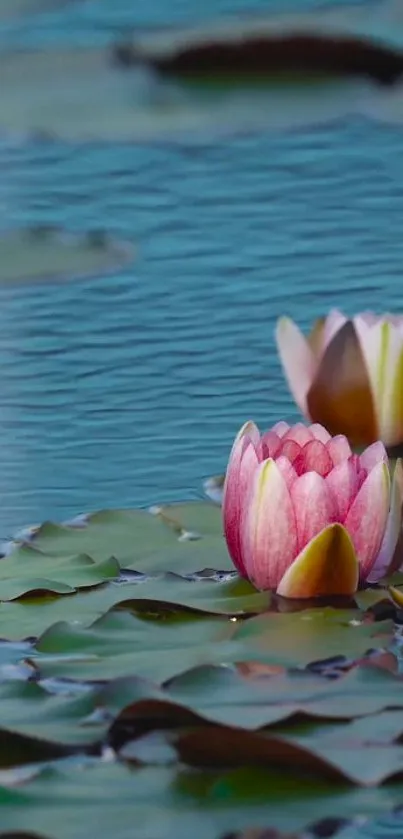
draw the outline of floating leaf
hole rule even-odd
[[[40,654],[36,661],[36,665],[42,677],[59,677],[88,680],[111,679],[130,674],[150,678],[159,682],[176,675],[178,671],[202,664],[238,660],[243,657],[242,645],[229,641],[233,628],[232,624],[219,618],[151,621],[143,620],[128,613],[115,611],[105,615],[89,628],[85,629],[73,624],[58,623],[45,632],[36,645],[36,649]]]
[[[144,693],[148,696],[153,696],[153,686],[136,679],[127,678],[114,681],[102,687],[97,686],[76,696],[51,694],[42,686],[33,682],[12,682],[0,685],[0,701],[2,712],[0,731],[0,763],[2,767],[48,759],[57,755],[51,752],[53,747],[60,748],[58,757],[67,752],[62,747],[72,746],[76,750],[87,745],[97,743],[104,736],[113,717],[129,702],[141,699]]]
[[[305,73],[319,80],[330,76],[353,77],[362,76],[382,84],[393,84],[401,78],[403,71],[403,55],[395,48],[367,37],[337,32],[318,31],[316,26],[310,30],[295,23],[292,31],[287,27],[270,32],[241,33],[239,37],[221,38],[216,34],[209,39],[204,36],[198,41],[194,40],[166,52],[145,50],[135,43],[118,45],[114,51],[115,59],[125,67],[136,66],[143,63],[164,77],[179,79],[185,82],[238,84],[247,81],[261,83],[264,78],[272,79],[277,74],[285,74],[287,80],[297,81]]]
[[[344,618],[332,609],[321,612],[288,616],[275,614],[265,615],[263,621],[252,619],[240,625],[218,618],[190,619],[185,615],[145,620],[126,613],[113,611],[101,618],[87,629],[74,624],[58,623],[45,632],[35,646],[40,655],[36,661],[38,669],[43,676],[79,679],[110,679],[130,673],[163,682],[180,671],[204,664],[214,664],[246,661],[250,671],[253,662],[273,662],[282,666],[301,666],[315,659],[338,653],[355,657],[362,655],[371,647],[389,642],[391,637],[392,624],[348,626],[349,612]]]
[[[364,813],[379,814],[401,801],[401,783],[375,789],[358,789],[328,782],[324,779],[299,777],[294,773],[251,768],[228,771],[190,772],[170,766],[157,766],[129,769],[123,764],[104,763],[79,769],[67,763],[43,772],[25,786],[11,790],[0,787],[2,806],[1,831],[26,831],[57,839],[86,839],[95,829],[100,839],[112,836],[129,836],[133,839],[144,839],[144,824],[149,835],[158,839],[181,839],[190,836],[194,839],[212,839],[246,829],[250,824],[263,827],[268,823],[281,830],[299,830],[317,819],[342,812],[346,817]]]
[[[92,590],[81,589],[72,597],[56,597],[49,594],[45,597],[25,597],[22,601],[0,602],[0,637],[16,640],[39,635],[57,621],[78,621],[84,626],[88,626],[111,608],[125,609],[141,616],[149,616],[157,619],[182,613],[209,615],[238,616],[253,615],[266,610],[271,602],[271,594],[258,592],[246,581],[238,579],[221,582],[207,578],[196,582],[174,575],[163,575],[158,578],[136,583],[113,584]]]
[[[360,624],[361,612],[352,610],[344,611],[329,608],[323,609],[319,608],[291,614],[265,614],[251,619],[236,628],[233,639],[245,642],[253,650],[265,651],[272,662],[290,667],[304,665],[320,659],[326,659],[336,655],[342,655],[354,658],[362,655],[371,648],[388,646],[393,638],[393,625],[391,621],[380,624]]]
[[[291,127],[333,120],[347,115],[357,108],[362,89],[347,81],[293,77],[287,85],[275,78],[261,90],[252,88],[230,97],[225,89],[220,96],[195,96],[195,91],[178,90],[176,86],[159,84],[144,68],[144,62],[132,70],[111,49],[81,48],[71,49],[65,47],[43,51],[20,51],[3,53],[1,65],[3,82],[0,128],[25,135],[31,133],[52,139],[58,137],[68,140],[90,140],[141,141],[156,137],[183,136],[184,132],[217,131],[232,132],[243,126]],[[108,119],[105,121],[105,101],[108,105]]]
[[[99,560],[115,556],[123,567],[150,574],[168,571],[188,574],[208,567],[224,570],[233,568],[222,533],[220,510],[207,502],[191,502],[183,505],[154,508],[154,514],[139,510],[105,510],[88,516],[86,526],[79,528],[46,523],[39,528],[31,543],[44,553],[66,555],[77,553],[86,553]],[[201,538],[188,539],[189,533]]]
[[[128,244],[115,242],[101,231],[85,236],[80,236],[64,233],[56,228],[39,227],[20,231],[12,231],[0,237],[0,283],[51,281],[86,276],[98,277],[127,263],[134,256]]]
[[[215,727],[212,731],[201,728],[178,736],[176,746],[181,759],[188,764],[197,766],[260,765],[287,768],[293,771],[309,772],[337,782],[344,780],[365,786],[375,786],[395,775],[400,775],[403,771],[403,747],[394,745],[369,745],[345,741],[342,746],[333,742],[320,742],[318,738],[302,738],[274,736],[265,733],[247,731],[222,727]]]
[[[113,724],[111,731],[112,741],[121,744],[146,729],[186,726],[206,723],[223,725],[254,731],[299,715],[321,719],[349,719],[369,715],[390,708],[403,708],[402,684],[398,677],[383,670],[367,667],[355,668],[337,680],[327,680],[309,673],[283,673],[259,679],[248,679],[231,667],[200,667],[172,679],[158,696],[154,692],[149,703],[145,696],[142,701],[125,708]]]
[[[30,545],[21,547],[10,556],[0,561],[0,601],[12,600],[31,592],[52,592],[60,594],[70,594],[81,588],[87,588],[118,577],[120,570],[119,565],[115,559],[95,560],[83,553],[75,555],[55,555],[45,554]]]

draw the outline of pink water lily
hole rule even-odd
[[[333,434],[344,433],[354,445],[367,445],[379,439],[389,447],[403,442],[403,316],[381,315],[365,312],[350,319],[338,310],[333,310],[325,317],[316,322],[310,334],[306,338],[294,322],[287,317],[279,318],[276,331],[277,345],[283,368],[295,400],[306,418],[323,424]]]
[[[262,435],[253,422],[248,422],[241,429],[233,445],[225,478],[223,498],[223,521],[228,550],[237,569],[259,589],[271,589],[286,597],[299,598],[353,594],[360,583],[376,581],[401,566],[402,536],[403,470],[400,460],[396,464],[391,485],[387,454],[381,441],[373,443],[359,456],[352,453],[347,437],[341,435],[333,437],[319,424],[290,426],[282,421]]]

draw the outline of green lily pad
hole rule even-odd
[[[276,771],[248,768],[236,771],[199,773],[168,767],[150,767],[130,769],[121,764],[103,763],[78,769],[68,764],[47,770],[18,789],[0,789],[2,805],[1,831],[27,831],[56,839],[87,839],[95,830],[100,839],[116,835],[123,838],[144,839],[144,825],[152,839],[213,839],[233,831],[246,829],[251,824],[262,828],[270,825],[283,829],[301,829],[316,819],[341,813],[349,817],[364,812],[375,814],[383,812],[401,800],[401,785],[397,784],[373,789],[357,789],[320,780],[300,777]]]
[[[176,136],[191,132],[226,130],[232,132],[242,125],[277,127],[292,127],[341,118],[358,109],[360,89],[352,82],[341,80],[313,83],[308,77],[304,85],[299,78],[293,84],[285,85],[275,77],[261,90],[257,87],[229,97],[225,90],[218,97],[214,92],[207,97],[203,90],[198,98],[193,90],[180,92],[176,86],[159,83],[142,62],[133,70],[117,61],[112,48],[63,48],[35,51],[31,50],[4,53],[1,62],[3,83],[0,125],[2,129],[25,134],[32,132],[51,138],[70,140],[142,141],[152,138]],[[105,103],[107,103],[107,119],[105,119]]]
[[[165,616],[161,619],[148,620],[120,611],[111,611],[87,628],[61,622],[49,628],[39,639],[35,648],[40,655],[35,662],[42,676],[89,680],[98,679],[110,679],[130,673],[162,682],[181,671],[200,665],[224,662],[247,662],[247,667],[254,663],[273,663],[283,666],[301,666],[320,658],[336,655],[362,656],[371,647],[388,644],[392,638],[393,623],[389,622],[356,626],[347,625],[354,612],[341,613],[328,609],[288,616],[276,614],[262,616],[262,621],[253,618],[240,624],[219,617],[191,619],[190,615]]]
[[[233,636],[234,640],[242,641],[253,650],[267,653],[268,660],[290,667],[308,664],[314,661],[341,655],[353,658],[363,655],[371,648],[389,646],[393,638],[394,625],[392,621],[385,621],[380,624],[360,624],[361,614],[358,610],[338,610],[330,608],[322,609],[318,608],[295,613],[285,614],[271,613],[252,618],[237,627]]]
[[[214,730],[214,736],[209,736],[209,729],[201,728],[185,733],[178,733],[175,746],[182,761],[193,766],[223,766],[264,765],[297,771],[306,771],[337,782],[345,781],[366,786],[375,786],[403,772],[403,747],[393,744],[371,746],[366,744],[345,743],[341,746],[334,743],[320,742],[318,738],[300,740],[291,736],[284,737],[263,732],[255,732],[216,726]]]
[[[113,730],[118,734],[123,724],[126,739],[130,739],[130,724],[136,729],[140,721],[154,719],[154,727],[161,727],[161,720],[186,724],[207,722],[251,730],[256,730],[298,715],[322,719],[350,719],[373,714],[389,708],[403,708],[402,682],[398,677],[385,671],[370,667],[356,667],[338,680],[328,680],[306,672],[287,672],[256,679],[246,678],[234,668],[205,666],[189,671],[170,680],[161,693],[158,708],[153,701],[150,707],[145,700],[124,709],[114,724]]]
[[[231,622],[219,618],[151,621],[143,620],[128,613],[115,611],[108,613],[87,629],[65,623],[59,623],[47,630],[36,644],[36,651],[40,654],[35,662],[41,677],[60,677],[86,680],[111,679],[129,674],[152,679],[161,682],[177,674],[181,670],[202,664],[241,660],[242,656],[242,645],[229,641],[233,627]]]
[[[84,553],[72,555],[57,555],[45,554],[31,546],[27,545],[19,548],[8,557],[0,560],[0,601],[6,601],[15,599],[32,592],[51,592],[61,594],[70,594],[81,588],[96,586],[105,581],[115,579],[119,576],[120,570],[119,565],[115,559],[111,558],[100,560],[95,560]]]
[[[96,687],[77,696],[51,694],[40,685],[33,682],[15,681],[0,685],[0,701],[2,712],[0,728],[0,767],[5,767],[23,763],[49,759],[49,749],[53,746],[68,746],[76,749],[96,743],[104,737],[113,718],[128,702],[139,701],[145,692],[147,696],[153,696],[153,687],[137,679],[126,679],[114,680],[103,687]],[[18,744],[20,753],[15,753]],[[35,747],[35,756],[31,753]],[[60,749],[58,756],[63,754]]]
[[[192,502],[182,505],[154,508],[154,514],[139,510],[108,510],[95,513],[89,516],[84,527],[78,528],[46,523],[40,527],[32,540],[32,544],[43,553],[65,555],[76,553],[85,553],[98,560],[106,559],[112,556],[118,560],[121,566],[151,575],[164,571],[189,574],[207,567],[223,570],[234,569],[222,533],[221,515],[219,509],[207,502]]]
[[[238,579],[220,582],[209,578],[195,583],[173,575],[164,575],[141,583],[111,584],[91,590],[81,588],[73,597],[53,597],[50,592],[46,597],[27,597],[20,601],[0,602],[0,637],[12,640],[17,640],[39,635],[57,621],[79,621],[82,626],[88,626],[111,608],[121,608],[139,615],[161,618],[177,613],[190,613],[202,615],[223,615],[229,617],[259,614],[270,606],[271,594],[258,592],[246,581]]]

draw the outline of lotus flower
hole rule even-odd
[[[253,421],[243,426],[233,445],[225,479],[223,499],[223,521],[228,550],[237,569],[259,589],[271,589],[286,597],[297,598],[353,594],[360,583],[376,581],[401,565],[402,540],[403,469],[399,459],[396,464],[391,487],[387,453],[382,442],[373,443],[360,456],[352,453],[348,440],[342,435],[333,437],[319,424],[290,426],[282,421],[262,436]]]
[[[370,313],[363,313],[350,320],[339,311],[334,310],[325,318],[318,321],[306,339],[293,321],[283,316],[277,324],[276,339],[283,368],[295,400],[306,418],[324,425],[331,434],[345,433],[353,445],[364,446],[381,439],[387,447],[403,442],[403,318],[389,315],[376,316]]]

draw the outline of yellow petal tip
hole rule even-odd
[[[277,589],[277,593],[282,596],[295,599],[340,596],[350,596],[356,592],[359,579],[359,565],[351,539],[345,528],[340,524],[336,523],[328,526],[318,534],[303,550],[294,561],[284,575]]]
[[[400,608],[403,608],[403,589],[392,586],[388,588],[388,592],[394,604]]]

